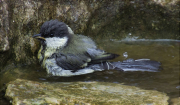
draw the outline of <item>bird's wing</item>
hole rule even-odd
[[[91,61],[89,57],[83,54],[65,54],[67,55],[63,54],[59,54],[61,55],[56,56],[56,61],[59,66],[66,70],[76,70],[81,69],[89,64],[87,63]]]
[[[58,65],[64,69],[67,70],[75,70],[75,71],[79,69],[81,69],[90,65],[90,64],[94,64],[103,62],[108,60],[113,59],[119,55],[104,52],[104,51],[96,49],[92,50],[94,49],[88,49],[90,50],[86,50],[88,51],[81,54],[75,54],[71,53],[67,54],[56,54],[56,61],[57,65]]]
[[[116,58],[116,57],[120,55],[115,54],[107,53],[102,50],[90,48],[88,49],[86,49],[88,50],[81,53],[82,54],[78,53],[80,54],[75,53],[71,52],[73,53],[63,54],[57,54],[56,57],[56,61],[59,66],[66,70],[76,70],[81,69],[90,65],[91,64],[101,63],[102,62]]]
[[[117,54],[113,54],[104,52],[103,50],[97,49],[97,48],[94,41],[86,36],[78,35],[74,35],[69,43],[68,42],[68,47],[65,47],[65,48],[58,51],[58,56],[56,56],[56,61],[59,66],[66,70],[76,70],[81,69],[90,65],[91,64],[100,63],[108,60],[113,59],[118,56]]]
[[[99,49],[89,48],[87,51],[87,53],[90,57],[91,58],[91,62],[89,63],[94,63],[92,64],[97,63],[98,63],[113,59],[119,56],[120,55],[116,54],[108,53],[104,51]]]

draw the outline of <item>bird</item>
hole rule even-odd
[[[121,56],[118,54],[109,53],[103,50],[99,49],[96,45],[96,44],[90,37],[78,34],[75,34],[69,26],[63,22],[59,21],[57,19],[44,22],[41,27],[40,32],[32,37],[37,39],[41,42],[41,46],[39,51],[38,52],[38,58],[42,68],[46,69],[48,75],[51,76],[66,76],[64,77],[80,75],[91,73],[95,71],[99,71],[112,69],[128,71],[135,71],[139,70],[144,71],[156,71],[159,69],[160,63],[155,61],[151,61],[150,59],[142,59],[136,60],[132,59],[124,60],[123,62],[117,61],[119,62],[110,62],[108,61]]]
[[[101,64],[107,61],[115,58],[119,56],[118,54],[109,53],[102,50],[98,49],[95,43],[91,38],[87,37],[88,36],[74,34],[70,27],[63,22],[56,20],[49,20],[51,21],[46,21],[42,26],[40,30],[40,33],[33,36],[35,38],[39,39],[41,43],[41,47],[38,53],[38,57],[39,61],[40,62],[42,67],[46,69],[47,73],[53,76],[69,76],[85,74],[94,72],[91,65],[96,64]],[[90,67],[92,68],[87,68]]]

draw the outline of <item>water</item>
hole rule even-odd
[[[12,80],[19,78],[37,81],[46,82],[70,82],[79,81],[83,82],[94,81],[106,82],[117,83],[122,83],[125,85],[129,85],[139,87],[143,89],[152,90],[157,90],[165,93],[171,98],[179,97],[180,81],[179,82],[180,73],[179,71],[180,67],[179,56],[180,50],[179,52],[180,41],[176,40],[122,40],[120,41],[113,39],[109,40],[96,40],[98,47],[108,52],[115,53],[121,55],[121,56],[113,60],[116,61],[121,61],[129,58],[138,59],[146,58],[157,61],[161,62],[163,70],[159,72],[126,72],[114,70],[108,70],[99,72],[95,72],[91,74],[84,75],[71,77],[46,77],[46,73],[39,65],[16,67],[12,69],[10,69],[5,73],[1,73],[0,76],[2,80],[0,82],[0,87],[2,87],[3,83],[7,83]]]

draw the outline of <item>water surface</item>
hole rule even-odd
[[[116,61],[121,61],[129,58],[138,59],[147,58],[153,60],[158,61],[162,63],[162,67],[163,69],[158,72],[126,72],[115,70],[107,70],[99,72],[95,72],[91,74],[81,75],[82,76],[64,77],[48,77],[46,76],[46,72],[38,65],[40,64],[28,66],[14,67],[13,69],[9,69],[7,72],[3,73],[0,74],[1,79],[0,83],[0,87],[2,87],[3,83],[7,83],[12,80],[19,78],[37,81],[44,82],[72,82],[77,81],[84,82],[95,81],[117,83],[122,83],[125,85],[129,85],[139,87],[143,89],[152,90],[157,90],[161,92],[167,93],[170,98],[179,97],[180,82],[179,81],[180,74],[179,69],[179,51],[180,41],[176,40],[127,40],[125,39],[120,41],[118,40],[113,39],[110,39],[106,40],[96,40],[98,47],[108,52],[115,53],[120,55],[121,56],[113,60]]]

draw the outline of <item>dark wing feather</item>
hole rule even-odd
[[[65,54],[67,55],[61,54],[60,56],[56,56],[56,61],[59,66],[66,70],[77,70],[83,68],[83,64],[84,65],[89,61],[87,60],[91,58],[89,58],[85,55],[81,54],[75,54],[77,55],[73,54]]]
[[[98,49],[93,49],[95,50],[87,51],[86,53],[80,54],[58,54],[56,57],[56,61],[59,66],[66,70],[76,70],[81,69],[86,66],[93,64],[99,63],[109,60],[116,58],[116,57],[120,55],[115,54],[107,53],[103,51]]]

